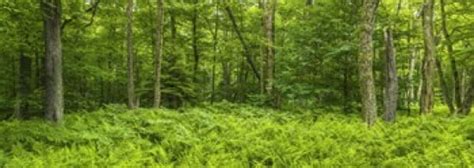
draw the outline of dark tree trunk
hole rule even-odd
[[[197,32],[198,26],[198,0],[193,0],[194,2],[192,18],[192,44],[194,61],[194,65],[193,70],[194,72],[194,76],[196,79],[196,75],[199,69],[199,64],[200,58],[198,44],[198,36]]]
[[[374,83],[373,70],[373,56],[374,58],[373,36],[375,20],[376,13],[379,1],[377,0],[365,0],[363,6],[362,13],[361,34],[361,38],[360,51],[358,63],[361,96],[362,102],[362,112],[364,116],[366,123],[371,127],[375,122],[377,114],[376,96]]]
[[[216,11],[215,18],[215,22],[213,34],[213,49],[212,76],[211,96],[211,104],[213,104],[215,100],[216,94],[215,88],[216,74],[216,58],[218,54],[218,43],[219,19],[220,19],[218,14],[219,10],[219,1],[217,1],[215,7],[215,13]]]
[[[474,73],[472,73],[470,83],[470,87],[466,93],[465,92],[465,97],[462,105],[458,112],[459,113],[464,115],[468,115],[471,111],[472,106],[474,102]]]
[[[391,29],[387,28],[384,33],[385,41],[385,70],[386,74],[385,75],[385,91],[384,104],[385,110],[384,117],[385,121],[389,122],[393,122],[395,119],[397,107],[398,95],[398,79],[396,65],[396,58],[394,46],[393,41],[393,37]]]
[[[250,50],[239,29],[237,25],[235,17],[232,12],[231,8],[228,6],[226,6],[225,9],[231,21],[232,25],[232,27],[237,35],[239,40],[241,43],[244,51],[243,51],[247,61],[249,65],[250,65],[255,76],[258,80],[261,80],[260,75],[254,62],[251,56]]]
[[[454,57],[454,52],[453,43],[450,36],[447,26],[447,15],[445,9],[445,0],[440,0],[441,12],[441,21],[442,26],[441,26],[444,38],[445,38],[446,45],[450,62],[452,74],[454,85],[454,102],[457,108],[461,108],[462,104],[462,96],[461,81],[460,76],[458,70],[456,61]],[[454,114],[457,113],[454,111],[450,111]]]
[[[134,62],[133,43],[133,9],[134,3],[133,5],[133,0],[128,0],[127,11],[127,40],[128,68],[127,74],[128,74],[127,92],[128,94],[128,109],[132,109],[136,108],[135,89],[134,72],[134,68],[135,60]]]
[[[232,93],[231,89],[232,77],[232,64],[229,62],[222,62],[223,80],[223,84],[222,82],[223,88],[224,94],[223,94],[225,99],[228,100],[230,100]]]
[[[434,0],[425,0],[424,8],[423,13],[423,26],[424,42],[425,52],[423,60],[422,71],[422,82],[420,100],[420,114],[428,114],[432,113],[434,102],[434,96],[433,83],[435,63],[435,55],[436,53],[433,28],[434,4]]]
[[[64,105],[63,93],[62,60],[62,55],[61,32],[60,28],[61,26],[61,0],[41,0],[41,7],[43,11],[45,46],[46,62],[45,60],[46,74],[46,118],[52,121],[56,122],[61,121],[63,117]]]
[[[32,67],[31,69],[32,64],[32,60],[30,57],[26,56],[24,52],[20,50],[19,69],[19,77],[18,81],[19,83],[18,90],[18,94],[17,105],[15,113],[15,117],[20,119],[23,118],[28,117],[29,107],[28,99],[31,91],[30,79],[31,75]]]

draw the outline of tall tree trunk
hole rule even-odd
[[[277,1],[275,0],[266,0],[265,4],[264,5],[264,26],[265,40],[266,46],[265,53],[266,51],[265,70],[265,83],[264,81],[265,89],[266,93],[269,98],[272,98],[273,91],[274,69],[274,61],[275,57],[274,48],[274,22],[275,8]]]
[[[134,3],[133,5],[133,0],[128,0],[127,11],[127,44],[128,64],[128,72],[127,70],[128,76],[128,84],[127,88],[128,98],[128,108],[133,110],[136,106],[135,102],[136,102],[135,95],[135,91],[134,70],[134,64],[133,41],[133,9]]]
[[[434,78],[435,55],[436,53],[433,28],[434,6],[434,0],[425,0],[424,8],[423,13],[423,24],[424,44],[425,52],[423,60],[422,71],[422,83],[420,99],[420,114],[428,114],[432,113],[434,102],[433,77]]]
[[[58,122],[62,120],[63,116],[64,106],[63,92],[62,61],[62,55],[61,32],[60,28],[61,26],[61,0],[41,0],[40,3],[43,10],[43,14],[45,41],[45,49],[46,59],[45,63],[46,71],[46,118],[52,121]]]
[[[155,41],[156,39],[155,46],[155,73],[154,94],[154,102],[153,106],[156,108],[159,108],[161,104],[161,71],[162,51],[163,34],[164,6],[164,1],[162,0],[157,0],[157,11],[156,36]]]
[[[216,59],[218,52],[218,42],[219,24],[219,20],[220,18],[218,12],[219,14],[219,1],[217,1],[215,7],[215,22],[213,36],[213,49],[212,76],[211,96],[211,104],[213,104],[215,100],[216,94],[215,88],[216,74]]]
[[[398,79],[396,65],[396,58],[394,46],[393,41],[393,37],[391,29],[387,28],[384,33],[385,41],[385,73],[386,71],[385,78],[385,91],[384,104],[385,110],[384,117],[385,121],[389,122],[393,122],[395,119],[397,107],[398,95]]]
[[[195,79],[199,68],[199,64],[200,58],[198,44],[198,36],[197,32],[198,26],[198,0],[193,0],[194,6],[193,5],[192,23],[192,43],[194,62],[194,68],[193,66],[194,75]]]
[[[447,16],[445,8],[445,0],[440,0],[441,12],[441,27],[445,40],[449,58],[453,77],[454,87],[454,101],[456,105],[457,108],[460,108],[462,105],[462,93],[460,76],[458,70],[456,61],[454,57],[454,52],[453,43],[450,36],[447,26]]]
[[[415,89],[415,85],[414,74],[415,74],[418,50],[416,46],[412,43],[412,33],[415,29],[415,24],[410,19],[410,24],[408,39],[408,43],[410,47],[409,69],[408,72],[408,97],[407,95],[408,101],[408,109],[411,113],[411,106],[412,104],[415,100],[415,94],[416,96]]]
[[[373,36],[375,20],[375,13],[376,13],[379,1],[377,0],[365,0],[363,6],[362,12],[361,34],[361,38],[360,51],[358,63],[360,86],[361,95],[362,103],[362,112],[364,116],[366,122],[370,127],[375,123],[377,112],[376,98],[373,73],[373,59],[374,55],[373,50]]]
[[[19,119],[27,117],[29,109],[28,97],[29,97],[31,90],[30,80],[32,68],[31,69],[32,64],[32,60],[30,57],[26,56],[22,48],[20,52],[19,67],[19,76],[18,83],[19,81],[18,89],[17,94],[18,92],[17,106],[15,112],[15,116],[13,117],[19,118]]]
[[[263,95],[265,94],[265,88],[266,74],[264,73],[266,68],[266,59],[267,57],[265,40],[261,40],[264,42],[262,42],[259,47],[260,57],[259,61],[260,63],[261,81],[260,79],[259,84],[260,94]],[[266,35],[265,34],[265,12],[263,12],[261,19],[260,17],[261,25],[262,38],[265,39]],[[259,4],[258,2],[259,8],[263,11],[265,11],[265,7],[264,6],[265,0],[259,0]]]

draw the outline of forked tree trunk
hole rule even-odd
[[[454,102],[457,108],[461,108],[462,104],[462,96],[461,81],[460,76],[458,70],[456,61],[454,57],[454,49],[450,34],[447,27],[447,15],[445,9],[445,0],[440,0],[441,12],[441,27],[445,40],[451,67],[452,74],[454,86],[454,91],[452,95],[454,95]],[[454,114],[457,112],[453,109],[452,114]]]
[[[43,10],[43,15],[45,39],[45,52],[46,58],[45,62],[46,72],[46,118],[52,121],[57,122],[61,121],[63,117],[64,105],[63,93],[62,60],[61,29],[60,31],[61,23],[61,0],[41,0],[41,7]]]

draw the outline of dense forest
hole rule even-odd
[[[98,167],[200,167],[401,167],[468,167],[474,165],[474,116],[470,115],[474,100],[474,1],[468,0],[73,0],[0,0],[0,153],[0,167],[82,167],[87,165]]]

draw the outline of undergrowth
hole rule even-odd
[[[380,122],[370,130],[358,117],[320,111],[278,111],[231,104],[220,104],[212,106],[182,109],[178,111],[168,110],[151,110],[141,109],[128,111],[122,106],[111,106],[95,112],[85,112],[66,115],[64,123],[57,125],[47,124],[42,120],[20,121],[0,121],[0,167],[168,167],[341,167],[468,167],[474,165],[474,117],[452,118],[435,116],[399,117],[395,124],[387,124]]]

